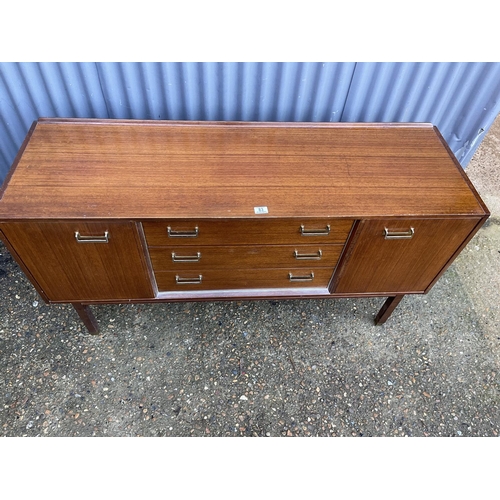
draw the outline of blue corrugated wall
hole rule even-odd
[[[500,111],[500,63],[288,63],[0,63],[0,182],[4,179],[32,122],[40,117],[70,117],[181,120],[370,122],[431,122],[437,125],[462,165],[466,166],[487,131]]]

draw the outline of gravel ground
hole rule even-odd
[[[12,284],[2,309],[1,338],[3,408],[0,413],[3,434],[7,436],[425,436],[497,436],[499,431],[498,404],[498,357],[489,340],[455,270],[447,274],[427,297],[408,297],[385,326],[376,327],[371,324],[381,300],[361,300],[207,303],[100,307],[98,313],[103,335],[96,337],[86,334],[70,306],[46,306],[37,299],[36,293],[4,251],[2,267]]]
[[[500,433],[499,394],[500,350],[500,315],[498,293],[500,286],[500,243],[499,178],[500,124],[497,120],[466,170],[494,214],[427,296],[406,296],[386,324],[376,327],[372,320],[385,299],[265,301],[100,306],[92,308],[101,326],[101,336],[89,336],[70,305],[45,305],[2,244],[0,250],[0,435],[7,436],[354,436],[496,436]]]

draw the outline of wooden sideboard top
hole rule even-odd
[[[64,119],[42,119],[34,123],[0,191],[0,220],[31,219],[119,218],[134,219],[185,218],[345,217],[484,215],[489,212],[434,126],[427,124],[193,122]],[[267,207],[267,214],[255,214],[255,207]]]

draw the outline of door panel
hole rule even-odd
[[[131,222],[78,222],[18,222],[2,224],[2,230],[12,246],[41,288],[51,301],[79,301],[148,298],[154,297],[135,224]]]
[[[383,294],[417,292],[424,292],[478,223],[480,219],[473,218],[469,219],[448,219],[366,220],[361,222],[358,229],[359,233],[352,252],[340,269],[333,292],[338,293],[379,293]],[[389,236],[403,236],[403,238],[385,239],[385,229],[389,230]]]

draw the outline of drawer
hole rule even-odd
[[[236,245],[243,245],[254,244],[259,245],[273,244],[277,245],[296,244],[329,243],[344,244],[354,221],[353,219],[236,219],[214,220],[167,220],[159,222],[142,222],[148,246]]]
[[[324,287],[328,285],[332,272],[331,268],[286,268],[282,269],[246,269],[218,270],[211,269],[207,270],[171,271],[161,271],[155,273],[158,289],[160,291],[209,290],[268,288]]]
[[[203,246],[177,247],[153,247],[148,249],[154,270],[158,271],[196,269],[238,268],[309,267],[324,267],[328,266],[333,270],[338,261],[343,248],[341,244],[333,245],[307,245],[283,246],[271,245],[249,246]]]

